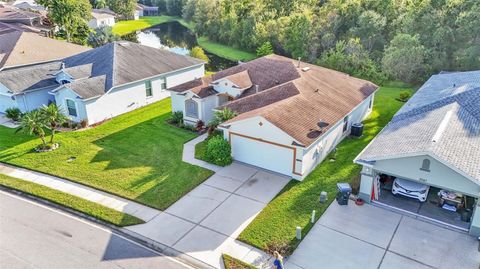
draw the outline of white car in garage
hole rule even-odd
[[[398,194],[404,196],[417,199],[421,202],[425,202],[427,198],[430,186],[408,180],[397,178],[394,181],[392,191],[393,194],[396,195]]]

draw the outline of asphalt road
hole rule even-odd
[[[101,227],[63,213],[1,191],[0,192],[0,268],[11,269],[23,268],[60,269],[118,268],[127,269],[141,268],[182,269],[191,268],[171,258],[164,256]]]

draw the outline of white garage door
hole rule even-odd
[[[294,151],[292,148],[288,148],[261,141],[232,134],[231,136],[232,154],[235,160],[246,163],[279,173],[289,175],[291,175],[293,170]]]

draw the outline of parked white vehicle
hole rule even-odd
[[[393,185],[392,192],[395,196],[397,194],[412,198],[418,199],[421,202],[425,202],[427,198],[429,190],[430,187],[426,185],[419,183],[399,178],[395,178]]]

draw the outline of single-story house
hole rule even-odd
[[[15,1],[13,4],[13,6],[19,9],[30,11],[45,12],[46,10],[44,6],[38,4],[34,1],[32,0],[28,1],[22,0],[18,0],[20,1]]]
[[[85,120],[91,125],[168,97],[170,95],[167,88],[201,77],[204,73],[204,62],[197,59],[172,53],[166,50],[153,48],[130,42],[121,41],[112,43],[56,61],[7,70],[0,72],[0,113],[10,107],[17,107],[24,111],[30,111],[50,102],[54,102],[63,108],[65,112],[72,120],[77,122]]]
[[[82,46],[67,42],[41,36],[37,33],[23,31],[18,28],[6,23],[0,23],[0,70],[41,63],[51,61],[58,60],[89,50],[89,47]]]
[[[172,93],[172,111],[183,111],[185,123],[195,124],[200,120],[207,123],[213,118],[214,111],[228,108],[237,113],[236,117],[224,123],[220,127],[232,147],[232,155],[235,160],[287,175],[299,180],[305,178],[336,146],[342,139],[350,134],[350,128],[353,123],[359,123],[371,112],[374,94],[378,87],[372,83],[337,71],[275,55],[268,55],[219,72],[211,76],[189,82],[169,89]]]
[[[359,195],[363,200],[401,209],[416,215],[469,231],[476,236],[480,236],[480,207],[479,203],[480,191],[480,71],[442,73],[432,76],[394,116],[390,122],[356,158],[355,163],[362,165],[361,179]],[[420,195],[426,196],[426,202],[421,202],[416,199]]]
[[[158,16],[159,14],[158,7],[154,6],[149,6],[139,3],[137,3],[136,8],[134,14],[134,19],[137,20],[141,17],[146,16]]]
[[[0,22],[9,23],[20,23],[31,26],[38,25],[43,25],[43,19],[42,14],[23,10],[9,6],[5,5],[0,5]]]
[[[91,13],[92,17],[92,19],[88,22],[88,26],[93,29],[98,28],[104,26],[108,26],[113,27],[115,24],[115,18],[116,14],[114,12],[107,8],[102,8],[104,9],[93,9]]]

